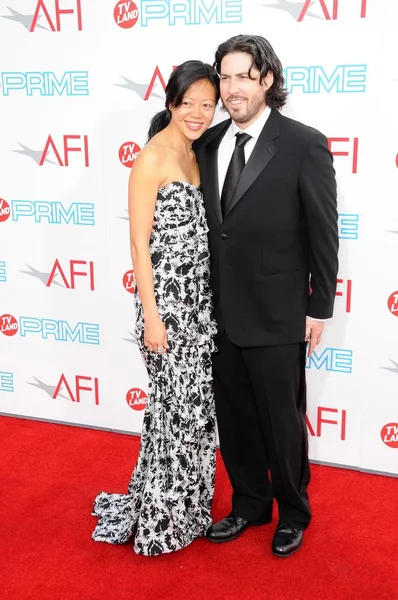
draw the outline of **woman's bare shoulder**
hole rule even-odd
[[[153,168],[157,168],[161,165],[164,158],[164,148],[159,144],[155,142],[155,143],[151,140],[140,152],[135,162],[134,166],[139,165],[143,167]]]

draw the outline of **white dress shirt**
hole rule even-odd
[[[218,151],[218,171],[219,193],[221,199],[223,186],[230,161],[235,148],[237,133],[244,133],[248,134],[253,138],[248,141],[244,147],[245,159],[246,164],[263,129],[268,118],[271,113],[271,109],[267,106],[257,120],[244,130],[243,130],[232,120],[231,124],[227,130],[220,144]],[[314,320],[322,322],[327,320],[325,319],[314,319],[311,317],[307,317]]]
[[[244,148],[245,158],[245,162],[246,164],[253,150],[259,136],[271,112],[271,108],[267,107],[255,122],[250,125],[247,129],[243,130],[233,121],[227,130],[220,144],[218,151],[218,176],[220,199],[227,171],[236,143],[236,133],[246,133],[253,137],[246,144]]]

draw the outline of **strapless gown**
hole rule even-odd
[[[137,553],[151,556],[181,549],[205,533],[211,524],[210,512],[214,489],[216,436],[215,429],[215,409],[212,385],[211,354],[214,350],[213,337],[216,331],[216,324],[213,318],[210,284],[210,266],[205,213],[201,189],[183,181],[175,181],[159,189],[155,210],[154,226],[150,241],[155,293],[159,313],[166,327],[170,349],[161,355],[149,351],[143,344],[144,319],[139,292],[135,293],[136,322],[135,333],[149,374],[149,389],[143,424],[139,457],[126,494],[100,492],[94,503],[94,514],[99,519],[93,534],[93,540],[120,544],[134,538],[134,549]]]

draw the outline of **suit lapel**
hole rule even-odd
[[[205,198],[212,206],[216,214],[217,219],[221,224],[222,220],[221,205],[219,190],[218,165],[218,149],[222,139],[231,123],[229,118],[221,124],[218,133],[205,147],[206,164],[205,175],[207,184],[206,189]]]
[[[241,199],[256,179],[269,163],[277,152],[278,148],[274,141],[280,134],[280,126],[281,116],[278,111],[272,110],[258,139],[248,161],[243,170],[238,184],[227,211],[226,217]]]

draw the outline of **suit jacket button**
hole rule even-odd
[[[221,234],[221,239],[225,240],[226,239],[228,238],[228,235],[224,233]]]

